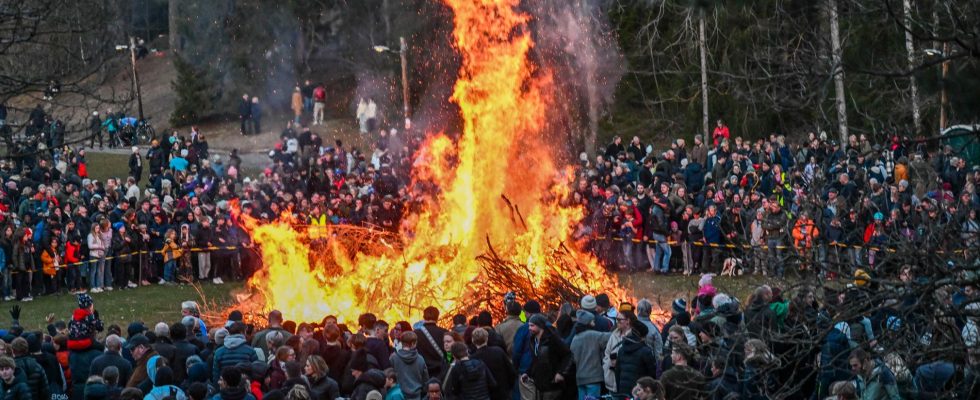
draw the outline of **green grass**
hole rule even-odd
[[[118,154],[100,153],[88,152],[86,156],[87,169],[89,174],[89,178],[103,182],[110,178],[120,178],[125,179],[128,175],[128,155]],[[146,179],[144,175],[144,184]]]
[[[180,317],[180,302],[188,300],[197,301],[202,304],[212,304],[221,307],[233,304],[232,293],[243,287],[243,283],[235,282],[222,285],[204,284],[196,288],[190,285],[174,286],[163,286],[155,285],[129,290],[118,290],[91,295],[102,320],[107,325],[116,324],[122,327],[124,331],[130,322],[140,320],[149,325],[162,321],[169,323],[176,322]],[[15,304],[21,307],[21,325],[28,329],[44,330],[47,324],[45,320],[46,316],[53,313],[57,319],[69,320],[72,312],[78,306],[74,295],[60,295],[38,296],[31,302],[5,302],[0,305],[3,311],[0,315],[0,326],[7,327],[10,321],[8,310]]]
[[[669,309],[673,300],[678,297],[684,297],[690,303],[697,294],[700,275],[693,276],[673,275],[656,275],[649,272],[619,273],[620,284],[631,291],[632,295],[638,299],[645,297],[663,309]],[[757,287],[764,284],[788,290],[794,283],[784,280],[752,275],[748,275],[735,278],[714,276],[713,283],[719,293],[725,293],[736,297],[744,303],[753,290]]]

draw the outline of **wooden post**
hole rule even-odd
[[[405,124],[405,129],[407,130],[411,128],[411,120],[410,97],[408,75],[407,52],[407,42],[404,37],[400,37],[400,51],[399,51],[401,62],[401,68],[403,92],[403,101]]]
[[[948,104],[947,81],[949,69],[949,59],[942,61],[941,70],[941,79],[940,83],[941,87],[940,108],[940,132],[947,128],[948,124],[948,116],[947,112]],[[949,55],[950,47],[947,41],[942,47],[943,51],[941,56],[946,59]]]
[[[131,36],[130,39],[131,62],[133,79],[136,95],[138,107],[138,112],[139,120],[144,120],[143,105],[141,95],[141,88],[138,73],[136,59],[136,43],[135,38]]]

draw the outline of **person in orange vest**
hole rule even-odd
[[[808,212],[803,212],[797,220],[792,231],[792,236],[794,240],[794,246],[801,257],[807,260],[814,243],[819,234],[819,230],[814,223],[814,221],[809,217]],[[805,270],[809,269],[809,265],[805,264],[801,264],[801,270]]]

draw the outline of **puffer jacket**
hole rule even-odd
[[[621,345],[617,356],[616,367],[617,389],[620,394],[630,395],[631,391],[635,385],[637,379],[646,376],[655,376],[657,371],[657,362],[652,350],[643,340],[634,333],[630,333],[624,339]]]
[[[258,360],[256,353],[252,347],[246,343],[244,335],[240,334],[228,335],[224,340],[223,345],[215,351],[212,363],[212,380],[215,384],[220,376],[220,372],[223,368],[233,366],[243,362],[252,362]]]
[[[445,392],[451,394],[452,398],[472,400],[489,400],[492,388],[496,387],[497,383],[487,367],[482,361],[470,359],[465,359],[456,362],[450,369],[446,382]]]
[[[50,394],[49,389],[48,380],[43,368],[37,362],[33,357],[29,355],[15,357],[15,363],[17,367],[17,371],[18,379],[23,377],[22,381],[26,382],[34,399],[50,399]]]

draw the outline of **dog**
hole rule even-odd
[[[741,276],[744,272],[742,263],[742,259],[731,257],[724,260],[723,269],[721,273],[722,276]]]

